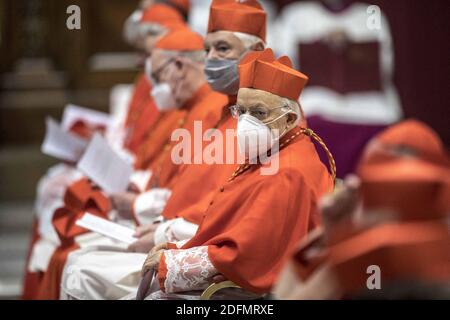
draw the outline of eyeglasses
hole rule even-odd
[[[156,82],[154,83],[159,83],[160,81],[160,76],[161,74],[167,66],[175,60],[176,59],[172,58],[167,61],[155,71],[153,72],[152,70],[151,75],[152,81]]]
[[[236,104],[237,105],[230,106],[230,108],[231,114],[233,118],[238,119],[239,117],[240,116],[244,114],[248,114],[256,118],[261,121],[265,120],[270,119],[273,114],[273,111],[277,109],[287,108],[289,106],[285,105],[284,105],[280,107],[272,108],[270,109],[264,106],[260,105],[252,106],[247,108],[245,107],[240,106]]]
[[[165,29],[157,24],[146,23],[144,27],[140,29],[141,37],[152,36],[158,36],[164,32],[165,30]]]

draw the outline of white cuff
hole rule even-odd
[[[190,240],[196,233],[199,225],[189,222],[182,218],[178,218],[174,220],[174,223],[169,226],[170,231],[173,239],[169,240],[172,241]]]
[[[194,236],[198,229],[198,225],[191,223],[187,221],[182,218],[177,218],[160,224],[157,228],[154,235],[154,239],[155,245],[168,242],[176,243],[179,248],[180,247]],[[178,243],[183,243],[179,246]]]
[[[167,272],[164,281],[164,288],[166,293],[173,293],[197,290],[203,290],[207,288],[212,277],[218,274],[218,272],[213,265],[208,256],[208,246],[201,246],[182,250],[168,250],[164,251],[165,261],[167,268]]]
[[[140,170],[133,172],[133,173],[130,178],[130,184],[134,184],[139,190],[140,192],[144,192],[147,190],[147,186],[152,176],[152,172],[149,170]]]
[[[173,220],[168,220],[170,221],[161,222],[156,229],[154,233],[154,242],[155,246],[160,244],[168,242],[167,238],[166,237],[166,231],[168,228],[173,222]]]
[[[135,201],[134,205],[134,209],[135,217],[137,221],[140,225],[144,225],[153,223],[159,216],[162,212],[172,192],[168,189],[159,189],[155,188],[147,192],[140,194]]]

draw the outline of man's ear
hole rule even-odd
[[[177,77],[182,78],[184,78],[187,72],[187,70],[186,65],[187,67],[186,61],[179,57],[177,57],[174,63],[176,70]]]
[[[185,64],[183,60],[178,57],[179,58],[175,58],[175,62],[174,63],[177,69],[179,70],[183,70],[185,66]]]
[[[251,50],[254,51],[263,51],[265,48],[264,44],[262,43],[264,42],[259,41],[257,42],[251,46]]]
[[[289,126],[293,126],[294,124],[297,120],[297,115],[294,113],[288,113],[287,116],[287,125]]]

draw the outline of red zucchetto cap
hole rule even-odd
[[[147,8],[144,12],[140,21],[141,24],[157,24],[170,29],[174,29],[171,27],[178,25],[184,25],[185,23],[183,18],[181,14],[175,9],[167,5],[163,4],[156,4]]]
[[[359,165],[357,171],[362,183],[361,189],[365,207],[371,209],[389,209],[399,214],[402,219],[433,219],[445,217],[450,212],[450,160],[439,137],[431,128],[416,120],[407,120],[391,127],[377,136],[373,141],[378,142],[377,149],[369,147]]]
[[[266,14],[261,5],[255,0],[213,0],[211,6],[208,27],[208,33],[219,31],[224,31],[239,32],[257,36],[265,42],[266,36]]]
[[[204,50],[204,40],[202,36],[186,27],[186,28],[177,29],[168,33],[168,34],[164,36],[156,43],[155,48],[157,49],[179,51],[195,51]]]
[[[384,131],[375,138],[383,144],[396,144],[411,148],[422,153],[442,153],[443,149],[443,144],[438,135],[434,130],[424,123],[420,121],[412,119],[409,119],[401,122]]]
[[[272,49],[267,49],[263,51],[257,51],[251,52],[244,57],[239,66],[240,84],[240,88],[250,88],[262,90],[283,97],[296,101],[299,97],[308,80],[307,76],[293,68],[292,63],[288,57],[284,56],[277,60],[274,55]]]

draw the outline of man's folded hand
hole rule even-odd
[[[129,192],[127,193],[114,194],[110,196],[111,201],[113,206],[117,211],[120,217],[126,219],[132,219],[133,215],[133,206],[137,195],[134,193]]]
[[[132,252],[145,253],[149,252],[154,246],[154,234],[153,232],[149,232],[142,236],[128,247],[128,250]]]

